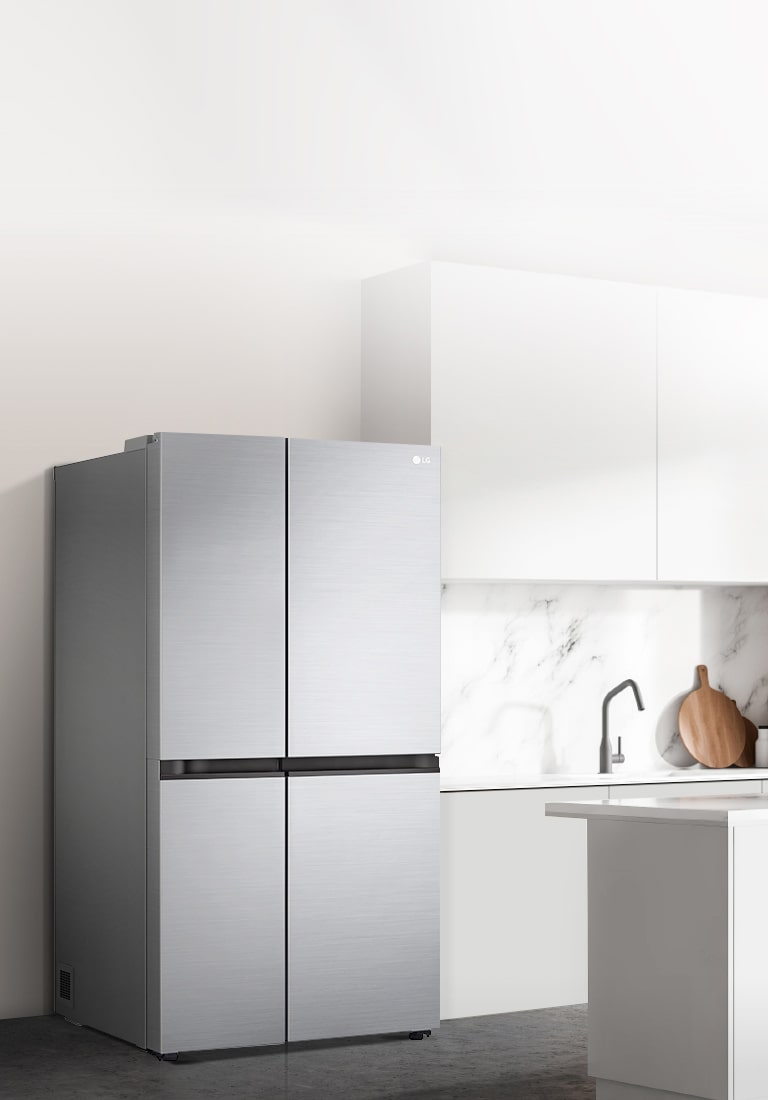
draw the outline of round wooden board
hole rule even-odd
[[[743,718],[746,736],[745,747],[735,764],[740,767],[755,767],[755,747],[758,733],[756,725],[750,720],[745,717]]]
[[[698,666],[701,686],[689,694],[681,705],[679,715],[679,730],[681,739],[685,747],[700,763],[713,768],[725,768],[735,763],[745,749],[746,733],[744,721],[733,701],[723,693],[710,687],[706,666]]]

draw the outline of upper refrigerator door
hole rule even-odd
[[[160,669],[159,681],[149,681],[149,755],[165,759],[253,758],[285,755],[285,439],[187,434],[162,434],[148,446],[149,669]]]
[[[288,621],[289,661],[288,754],[294,757],[437,753],[440,747],[440,498],[439,451],[429,447],[390,444],[289,440],[289,546]]]

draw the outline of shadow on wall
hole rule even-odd
[[[0,493],[0,568],[3,581],[0,591],[0,736],[2,740],[2,766],[0,770],[0,838],[0,876],[3,886],[0,910],[0,957],[3,961],[0,991],[0,1017],[23,1016],[51,1010],[52,902],[51,856],[52,850],[52,749],[53,489],[52,470]]]

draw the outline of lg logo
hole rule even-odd
[[[427,464],[431,464],[431,457],[427,456],[414,455],[412,461],[414,465]]]

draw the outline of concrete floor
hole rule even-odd
[[[5,1100],[48,1098],[59,1100],[119,1100],[126,1098],[175,1098],[189,1100],[225,1097],[229,1100],[371,1100],[392,1097],[411,1100],[594,1100],[594,1083],[586,1073],[586,1005],[447,1021],[432,1037],[419,1042],[392,1036],[361,1040],[295,1044],[289,1047],[186,1054],[178,1064],[162,1063],[136,1048],[93,1031],[71,1025],[58,1016],[0,1021],[0,1095]]]

